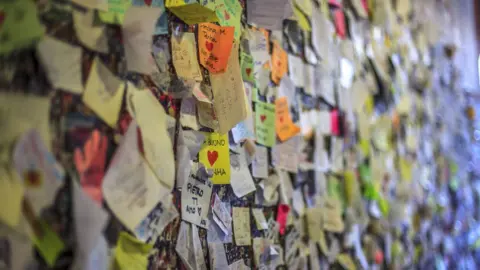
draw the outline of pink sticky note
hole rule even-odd
[[[277,211],[277,222],[279,225],[279,231],[280,235],[284,235],[285,233],[288,216],[290,209],[290,207],[286,204],[279,204]]]
[[[346,37],[346,30],[345,17],[343,12],[341,9],[337,9],[332,13],[334,13],[334,17],[336,32],[339,37],[343,39]]]
[[[331,121],[331,130],[332,134],[336,136],[340,136],[340,125],[339,114],[337,110],[334,110],[330,112]]]
[[[361,0],[361,1],[366,12],[368,13],[368,5],[367,0]]]
[[[335,6],[339,8],[341,7],[341,4],[336,1],[338,0],[330,0],[328,1],[329,5],[331,5]]]

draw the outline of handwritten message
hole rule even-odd
[[[219,124],[218,133],[225,134],[236,125],[247,117],[247,99],[241,75],[238,57],[238,46],[235,44],[230,55],[228,62],[227,69],[224,73],[218,74],[211,74],[210,79],[212,87],[214,102],[213,102],[215,113]]]
[[[288,101],[286,97],[283,97],[276,99],[275,104],[276,121],[275,126],[276,132],[281,141],[285,141],[299,133],[301,129],[293,123],[290,114],[289,108]]]
[[[200,70],[197,60],[197,55],[195,35],[194,33],[183,33],[181,37],[177,37],[172,35],[171,39],[171,43],[173,64],[175,68],[176,74],[181,78],[186,79],[190,79],[198,81],[202,81],[202,76]]]
[[[255,128],[256,138],[257,142],[265,146],[272,147],[275,143],[275,107],[274,105],[262,102],[255,102]]]
[[[267,148],[262,146],[256,146],[255,154],[252,163],[252,174],[254,177],[261,178],[267,178],[268,176],[268,155]]]
[[[279,84],[284,75],[287,73],[288,67],[288,56],[286,52],[281,46],[278,42],[274,42],[271,60],[272,61],[271,66],[272,71],[271,74],[271,80],[277,84]]]
[[[199,153],[199,161],[208,169],[213,169],[213,176],[211,180],[213,184],[230,184],[230,160],[229,149],[228,134],[210,133],[206,138]]]
[[[251,245],[251,241],[250,218],[250,209],[246,207],[233,207],[232,212],[233,210],[233,220],[234,234],[235,244],[238,246],[247,246]]]
[[[252,56],[243,52],[241,54],[241,61],[242,79],[245,81],[252,82],[250,83],[255,83],[254,68],[254,61]]]
[[[296,173],[298,172],[299,156],[298,149],[300,149],[300,144],[301,136],[296,136],[283,143],[276,144],[272,149],[272,160],[275,167],[283,169],[287,171]]]
[[[213,73],[220,73],[225,71],[233,45],[234,35],[234,27],[223,27],[210,23],[200,23],[198,30],[198,44],[200,56],[200,64]],[[234,61],[238,63],[238,54]]]
[[[204,228],[208,229],[208,222],[207,217],[208,211],[210,204],[210,199],[212,191],[212,184],[208,178],[202,177],[195,172],[191,172],[190,176],[183,186],[182,191],[181,197],[182,207],[182,219],[189,222],[197,225]]]
[[[242,7],[239,1],[235,0],[221,0],[219,4],[217,4],[216,9],[216,14],[219,20],[220,25],[225,26],[231,26],[235,28],[234,36],[237,41],[241,34],[241,27],[240,23],[242,12]]]
[[[189,25],[197,24],[207,22],[218,22],[218,19],[214,10],[208,8],[198,3],[187,4],[182,0],[166,0],[165,6],[174,14],[183,21]]]

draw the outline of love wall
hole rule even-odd
[[[447,90],[435,82],[433,74],[444,69],[434,64],[432,51],[440,35],[433,35],[431,22],[441,14],[416,12],[435,7],[409,1],[211,0],[58,0],[46,1],[18,0],[0,2],[0,115],[2,160],[0,183],[0,264],[8,269],[180,269],[301,269],[403,267],[417,265],[426,251],[414,258],[412,245],[421,250],[419,223],[433,217],[425,214],[431,192],[445,190],[451,178],[462,179],[459,155],[442,143],[466,129],[460,107],[451,106],[451,118],[439,118],[437,100],[446,100]],[[436,189],[425,189],[427,181]]]

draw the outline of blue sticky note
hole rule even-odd
[[[252,130],[248,128],[248,127],[245,121],[241,121],[243,122],[239,122],[236,126],[232,128],[232,132],[233,136],[235,142],[238,143],[243,140],[248,139],[255,139],[255,136]]]

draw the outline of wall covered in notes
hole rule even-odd
[[[0,269],[391,269],[454,267],[457,263],[474,267],[479,242],[476,221],[479,211],[476,201],[480,190],[468,171],[470,134],[459,66],[453,65],[458,48],[446,35],[454,1],[366,0],[30,0],[0,1],[0,234]]]

